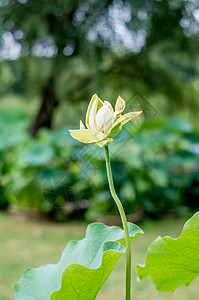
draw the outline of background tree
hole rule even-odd
[[[115,97],[118,92],[129,95],[136,91],[140,91],[147,95],[163,95],[166,100],[166,111],[170,112],[191,100],[193,105],[197,106],[197,94],[192,87],[193,82],[198,76],[198,46],[199,16],[197,3],[193,1],[173,1],[165,0],[159,1],[151,0],[123,1],[119,0],[109,1],[64,0],[52,1],[18,0],[0,0],[1,12],[0,19],[1,41],[0,54],[1,52],[2,78],[7,67],[12,75],[7,86],[13,92],[23,94],[31,99],[35,95],[40,97],[41,102],[32,127],[32,134],[35,135],[41,126],[52,127],[55,109],[64,103],[76,103],[89,98],[94,91],[100,91],[102,96]],[[3,88],[2,94],[6,93],[8,89]]]

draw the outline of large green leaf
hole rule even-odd
[[[140,280],[144,279],[146,276],[150,276],[157,287],[158,290],[170,292],[174,291],[177,288],[182,285],[188,286],[193,280],[193,279],[199,275],[199,212],[191,217],[185,224],[183,230],[180,237],[176,239],[169,238],[171,237],[158,238],[152,243],[147,252],[146,259],[146,266],[138,265],[137,267],[138,275]]]
[[[124,233],[122,229],[115,226],[109,227],[99,223],[93,223],[88,226],[85,239],[78,241],[73,241],[69,242],[62,255],[61,259],[56,265],[52,264],[42,266],[38,268],[30,269],[24,272],[23,276],[15,286],[15,300],[53,300],[57,299],[62,300],[77,300],[93,300],[115,266],[119,258],[125,251]],[[128,224],[131,241],[144,232],[139,227],[133,224],[129,223]]]
[[[14,131],[16,133],[20,132],[18,131],[23,131],[27,129],[30,124],[30,118],[23,112],[15,107],[14,109],[12,108],[6,109],[8,110],[2,109],[0,111],[0,130],[3,132],[7,131],[5,132],[9,133],[12,131]]]
[[[45,166],[50,163],[53,159],[55,155],[55,151],[53,148],[38,141],[33,141],[27,148],[22,151],[19,157],[19,164],[20,164],[25,167],[34,167]]]
[[[4,131],[5,132],[0,133],[0,151],[8,151],[12,148],[23,144],[27,142],[29,139],[29,138],[28,134],[19,130],[20,131],[12,131],[8,132]]]

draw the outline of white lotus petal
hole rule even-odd
[[[106,101],[104,101],[104,104],[106,104],[107,108],[108,106],[110,110],[114,113],[114,110],[110,102]]]
[[[80,130],[85,129],[86,129],[82,121],[80,119]]]
[[[85,122],[88,129],[93,129],[90,126],[89,122],[91,110],[96,99],[97,99],[97,107],[96,111],[97,110],[101,107],[103,106],[103,101],[96,95],[98,94],[94,94],[91,99],[87,109],[86,117],[86,121]]]
[[[105,101],[102,107],[98,110],[96,115],[95,122],[96,126],[99,131],[107,133],[111,127],[113,123],[114,119],[113,120],[114,114],[114,112],[110,103],[106,101]]]

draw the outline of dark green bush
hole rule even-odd
[[[84,145],[72,139],[66,128],[55,132],[43,129],[35,139],[28,134],[29,120],[26,115],[18,111],[0,111],[0,189],[1,193],[0,202],[0,209],[4,209],[10,204],[25,209],[33,208],[40,213],[58,220],[63,220],[69,217],[85,217],[89,219],[94,219],[98,216],[106,214],[117,214],[117,210],[109,193],[105,170],[103,150],[93,145]],[[131,124],[122,131],[110,146],[114,179],[117,191],[122,200],[128,214],[133,214],[141,211],[145,216],[158,217],[170,212],[178,213],[186,208],[199,209],[199,131],[189,123],[178,119],[170,119],[146,122],[138,130]]]

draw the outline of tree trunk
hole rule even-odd
[[[34,122],[31,130],[31,134],[35,137],[40,128],[45,127],[51,129],[52,127],[53,116],[55,108],[58,106],[58,100],[55,94],[54,84],[54,80],[51,76],[43,90],[42,95],[42,102],[37,115]]]

